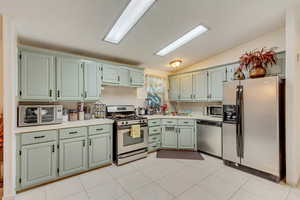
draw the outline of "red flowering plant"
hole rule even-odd
[[[250,71],[255,68],[259,67],[268,68],[266,67],[271,67],[272,65],[277,63],[277,56],[275,51],[276,47],[270,48],[272,49],[263,48],[260,50],[255,50],[247,52],[240,57],[240,68],[243,69]]]

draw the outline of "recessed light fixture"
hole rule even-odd
[[[179,67],[182,63],[182,60],[181,60],[177,59],[179,60],[174,60],[169,63],[169,65],[174,68],[175,68]]]
[[[159,56],[164,56],[178,48],[183,45],[187,43],[200,35],[204,33],[209,30],[204,26],[202,25],[199,25],[181,37],[164,48],[155,54]]]
[[[138,21],[152,5],[156,0],[131,0],[119,18],[105,38],[104,40],[108,42],[115,43],[115,44],[119,43],[122,39],[128,32]]]

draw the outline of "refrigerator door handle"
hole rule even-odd
[[[240,86],[239,93],[239,151],[240,155],[239,155],[242,159],[244,154],[243,148],[244,150],[243,143],[243,86]]]
[[[236,91],[236,113],[237,117],[236,130],[236,146],[237,156],[240,157],[240,139],[239,135],[240,127],[239,129],[240,123],[240,115],[239,117],[240,113],[239,111],[240,101],[240,94],[239,90],[240,90],[239,86],[237,86]]]

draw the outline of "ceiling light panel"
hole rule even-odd
[[[164,48],[155,54],[159,56],[164,56],[178,48],[183,45],[187,43],[200,35],[204,33],[209,30],[204,26],[202,25],[199,25],[181,37]]]
[[[138,21],[153,4],[156,0],[131,0],[119,18],[105,38],[104,40],[108,42],[115,43],[115,44],[119,43],[128,32]]]

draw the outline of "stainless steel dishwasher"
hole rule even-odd
[[[211,155],[216,156],[221,158],[222,156],[222,122],[216,121],[201,120],[197,120],[197,145],[198,151],[199,151],[210,154]]]

